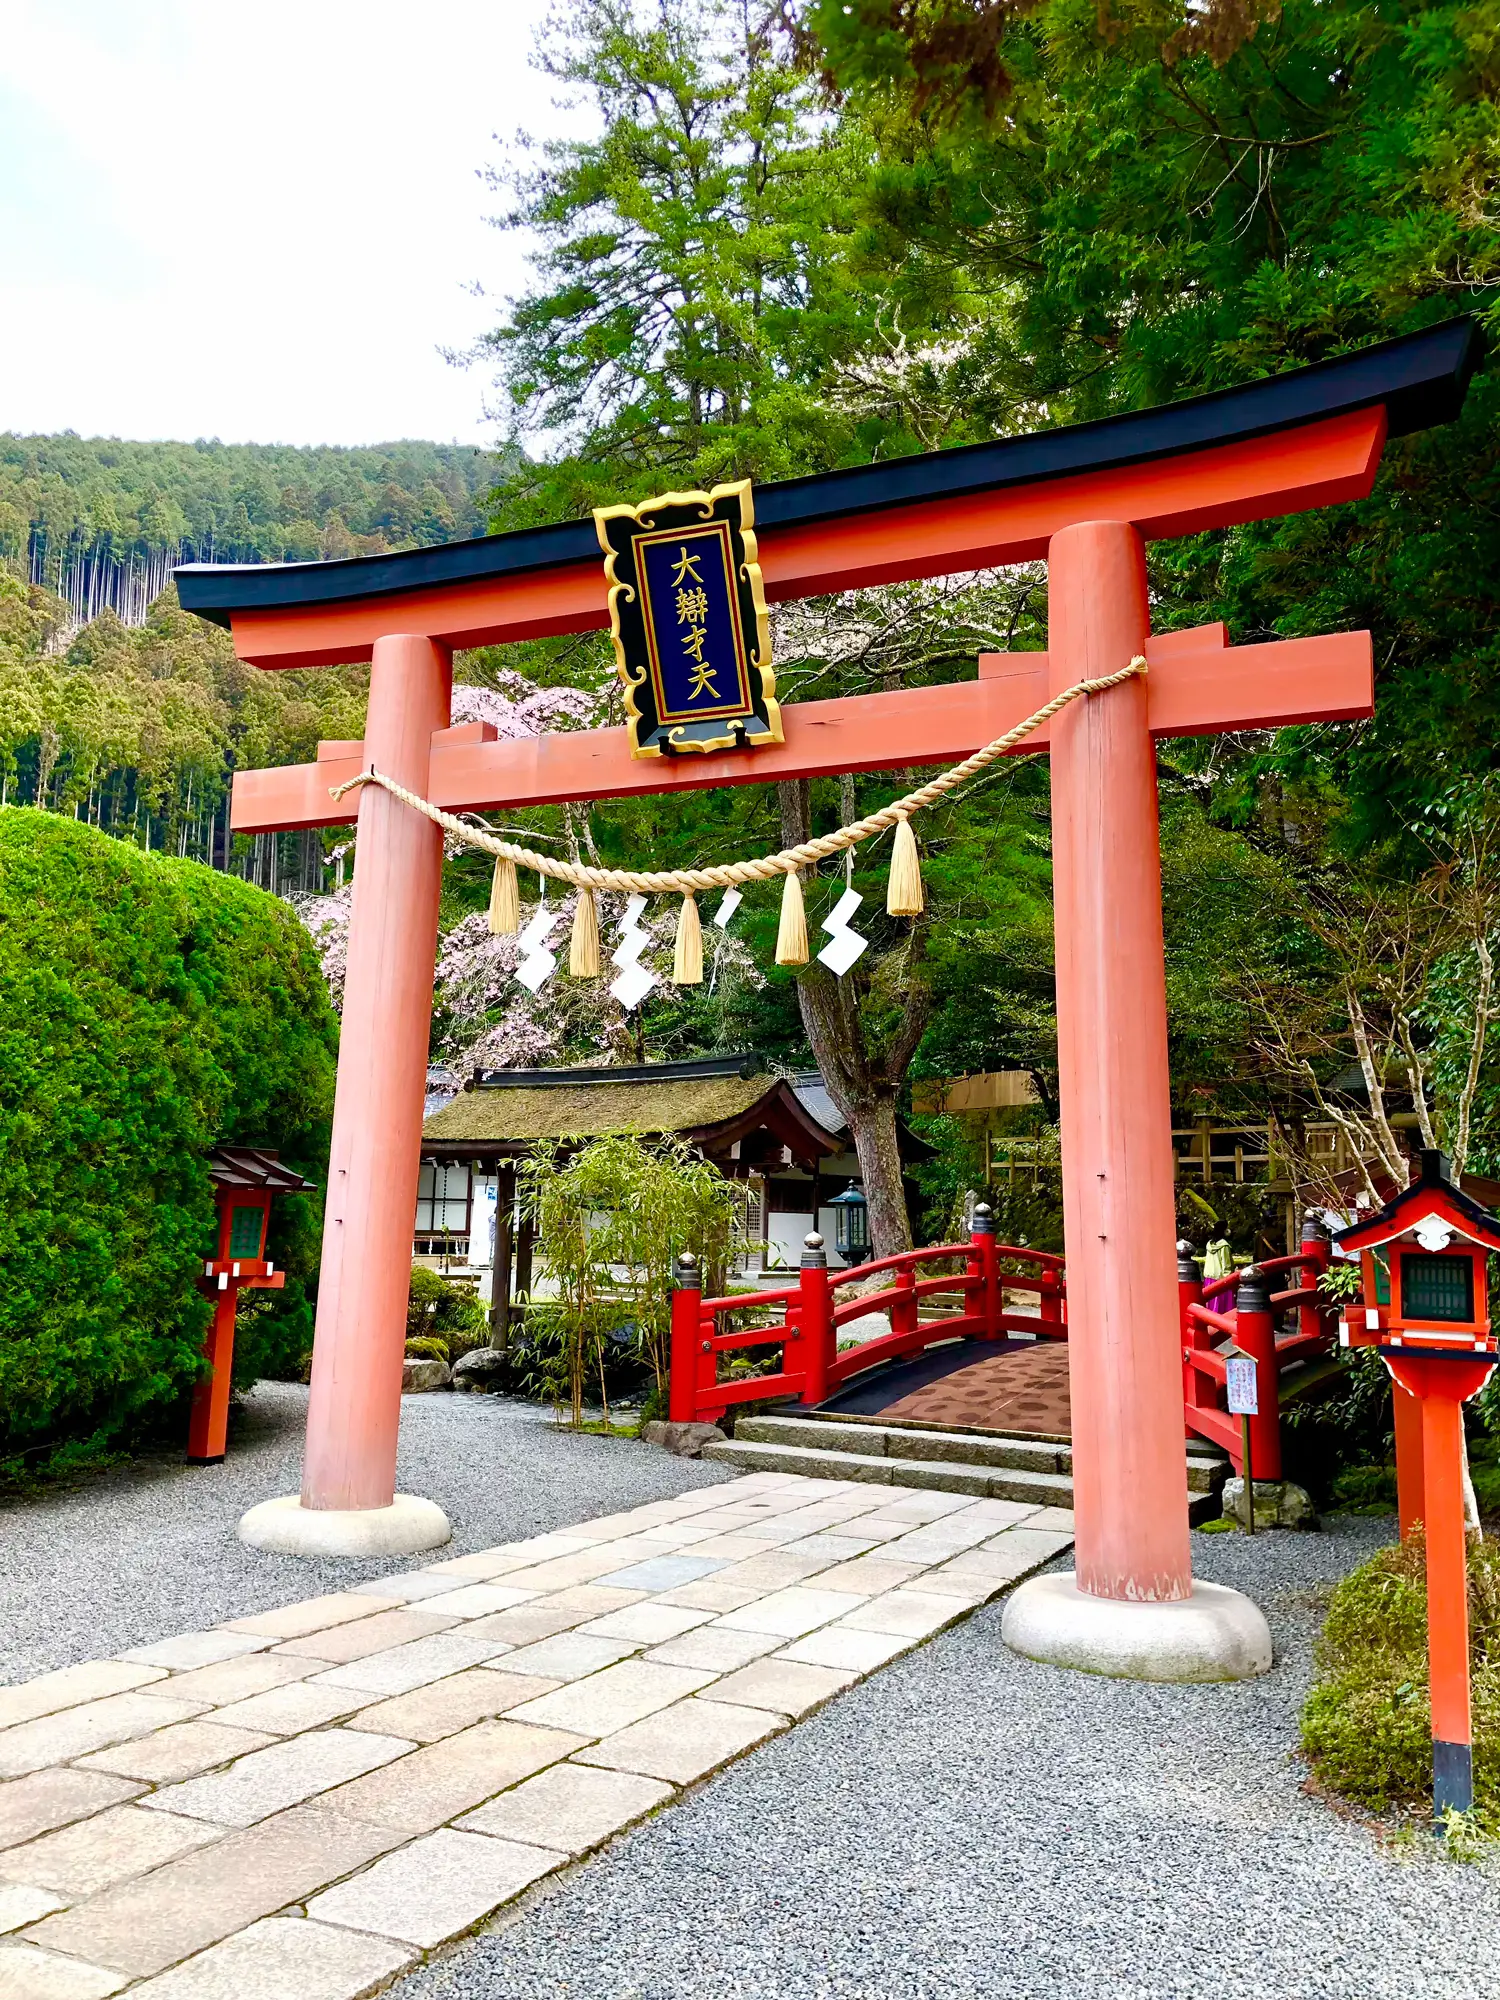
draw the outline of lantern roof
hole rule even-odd
[[[316,1185],[280,1162],[277,1151],[217,1145],[211,1153],[208,1161],[210,1179],[217,1185],[246,1190],[262,1190],[275,1193],[311,1191]]]
[[[1419,1175],[1373,1214],[1359,1220],[1333,1235],[1334,1246],[1343,1251],[1370,1249],[1412,1232],[1424,1247],[1443,1248],[1447,1243],[1435,1240],[1445,1232],[1464,1237],[1469,1243],[1500,1252],[1500,1217],[1463,1192],[1452,1177],[1449,1156],[1436,1149],[1423,1150]],[[1431,1245],[1424,1240],[1423,1227],[1430,1220],[1435,1226]]]

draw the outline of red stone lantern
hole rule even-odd
[[[281,1289],[286,1279],[264,1255],[271,1201],[275,1193],[310,1191],[315,1185],[280,1163],[276,1152],[220,1146],[210,1155],[209,1174],[215,1185],[217,1208],[217,1255],[205,1264],[200,1286],[216,1303],[204,1347],[210,1370],[196,1384],[191,1408],[187,1456],[189,1463],[217,1463],[225,1457],[238,1293],[243,1289]]]
[[[1487,1256],[1500,1248],[1500,1219],[1462,1192],[1441,1152],[1423,1151],[1419,1177],[1377,1212],[1336,1234],[1336,1247],[1360,1252],[1364,1301],[1346,1309],[1339,1332],[1342,1345],[1377,1347],[1393,1379],[1400,1521],[1403,1538],[1420,1519],[1425,1527],[1433,1749],[1434,1814],[1441,1830],[1447,1811],[1469,1811],[1473,1801],[1462,1404],[1482,1390],[1500,1356],[1492,1333],[1488,1301]]]

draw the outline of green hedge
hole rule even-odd
[[[183,1396],[197,1372],[208,1308],[193,1282],[200,1260],[212,1251],[214,1203],[204,1157],[216,1142],[266,1145],[320,1184],[326,1165],[337,1031],[314,951],[290,910],[276,898],[194,863],[156,857],[59,815],[6,807],[0,819],[0,1469],[12,1476],[108,1450]],[[236,1379],[294,1368],[310,1343],[311,1316],[303,1283],[315,1269],[318,1196],[275,1202],[270,1253],[289,1274],[286,1291],[245,1316]]]

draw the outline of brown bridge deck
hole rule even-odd
[[[821,1407],[832,1412],[949,1426],[1056,1437],[1071,1436],[1067,1342],[964,1341],[931,1350],[913,1361],[876,1370],[867,1378],[858,1378]]]

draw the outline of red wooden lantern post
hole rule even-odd
[[[1441,1831],[1447,1812],[1471,1810],[1473,1798],[1462,1404],[1483,1389],[1499,1357],[1491,1329],[1487,1293],[1487,1254],[1500,1249],[1500,1219],[1464,1194],[1452,1180],[1444,1154],[1424,1150],[1420,1176],[1379,1211],[1337,1234],[1337,1247],[1360,1252],[1364,1281],[1363,1302],[1349,1309],[1340,1326],[1344,1346],[1377,1346],[1395,1383],[1397,1463],[1403,1538],[1420,1518],[1425,1528],[1435,1818]]]
[[[210,1370],[196,1383],[190,1413],[187,1459],[191,1463],[219,1463],[225,1456],[238,1294],[243,1289],[281,1289],[286,1279],[264,1255],[273,1193],[311,1190],[314,1184],[280,1164],[274,1152],[222,1147],[211,1154],[209,1172],[215,1185],[218,1222],[216,1256],[205,1263],[201,1286],[214,1301],[214,1313],[204,1348]]]

